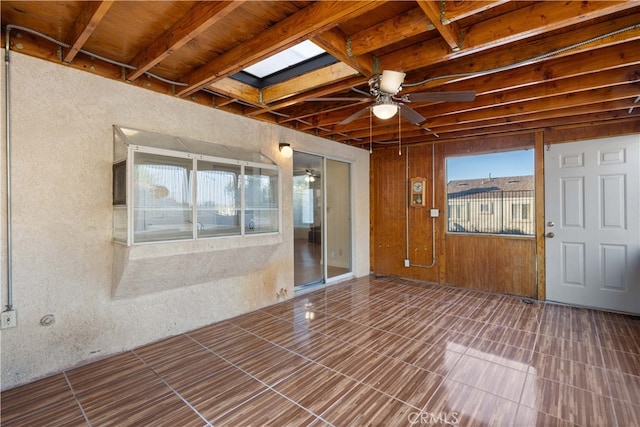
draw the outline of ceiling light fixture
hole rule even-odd
[[[372,107],[373,114],[378,118],[384,120],[388,119],[394,116],[398,111],[398,105],[394,103],[384,103],[382,104],[377,104]]]
[[[289,158],[293,155],[293,151],[289,143],[279,143],[279,150],[284,158]]]

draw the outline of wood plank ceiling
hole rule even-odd
[[[640,1],[427,1],[228,1],[224,2],[166,1],[1,1],[3,46],[9,34],[10,49],[141,87],[260,120],[270,122],[368,149],[370,138],[377,146],[400,139],[405,144],[478,136],[515,133],[547,128],[561,128],[640,120]],[[366,114],[344,125],[341,121],[372,104],[361,100],[370,91],[368,80],[386,69],[407,73],[399,96],[420,92],[475,91],[476,100],[465,102],[406,102],[426,120],[418,125],[397,118],[381,120]],[[338,61],[263,87],[256,87],[231,77],[239,71],[304,40],[312,40]],[[357,98],[359,102],[309,100],[311,98]]]

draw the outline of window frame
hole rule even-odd
[[[466,148],[456,147],[445,152],[443,157],[445,178],[444,183],[445,204],[447,211],[446,215],[447,221],[445,233],[455,235],[487,235],[510,238],[515,237],[535,238],[535,227],[536,219],[535,214],[537,193],[535,188],[536,170],[535,164],[536,160],[534,147],[528,144],[524,145],[516,143],[512,145],[498,148],[494,147],[486,151],[471,152]],[[506,175],[491,176],[487,178],[481,176],[470,178],[460,178],[452,179],[449,175],[449,161],[456,158],[470,158],[476,156],[481,156],[497,154],[503,154],[520,151],[525,152],[532,150],[532,172],[512,176],[522,176],[531,177],[534,187],[530,190],[515,190],[505,189],[497,190],[503,193],[518,193],[525,192],[530,193],[530,202],[518,201],[512,203],[518,203],[518,213],[521,218],[524,204],[527,206],[527,218],[514,219],[512,213],[507,211],[504,198],[499,200],[478,202],[466,219],[462,219],[455,210],[464,203],[458,200],[466,197],[449,197],[456,192],[449,193],[449,184],[460,181],[489,180],[510,177]],[[492,224],[474,225],[473,220],[482,218],[486,219],[494,218],[500,230],[482,230]],[[507,226],[506,218],[515,223],[524,224],[527,228],[522,232],[516,232]],[[469,193],[469,199],[480,199],[479,193]],[[488,209],[482,210],[482,206]],[[518,198],[523,196],[514,196]]]
[[[282,229],[282,179],[281,168],[277,165],[211,156],[177,151],[160,148],[133,145],[129,145],[127,149],[126,164],[126,203],[127,219],[126,242],[121,239],[116,239],[114,230],[114,242],[125,244],[128,246],[190,241],[191,240],[206,240],[220,238],[244,238],[248,236],[258,236],[268,234],[279,234]],[[134,166],[136,153],[145,153],[192,160],[191,178],[191,214],[192,236],[188,238],[177,240],[159,240],[135,242],[134,217]],[[198,236],[197,179],[199,161],[240,166],[241,173],[238,177],[240,185],[240,233],[209,236]],[[250,167],[273,170],[277,177],[277,193],[275,197],[277,213],[275,231],[259,232],[246,232],[245,217],[245,169]]]

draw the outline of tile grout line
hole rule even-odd
[[[490,394],[495,396],[493,393],[487,392],[465,384],[458,381],[450,377],[452,372],[458,367],[463,357],[467,353],[468,347],[463,354],[462,352],[452,369],[447,372],[446,376],[444,376],[442,381],[434,391],[423,408],[420,409],[421,413],[424,411],[429,412],[427,409],[432,400],[447,380],[469,387],[473,389],[479,390],[485,393]],[[472,340],[472,341],[478,338],[481,332],[487,327],[488,321],[496,313],[494,312],[484,324],[480,329],[475,335]]]
[[[216,419],[221,417],[227,414],[270,390],[296,405],[317,418],[321,417],[312,411],[303,406],[284,395],[267,383],[216,352],[203,344],[191,336],[186,335],[192,340],[209,352],[219,357],[236,369],[237,369],[263,385],[266,389],[254,395],[250,398],[240,403],[234,407],[217,416]],[[273,384],[276,385],[289,378],[297,372],[305,368],[304,366],[295,370],[285,377]],[[240,326],[233,324],[233,326],[262,339],[264,339]],[[267,340],[264,340],[275,346],[288,351],[291,352],[291,351],[277,344]],[[312,360],[296,353],[293,353],[311,362],[316,363]],[[268,348],[260,352],[260,353],[268,351]],[[326,421],[323,418],[322,421]]]
[[[66,371],[62,371],[62,373],[67,383],[74,398],[74,399],[78,405],[89,427],[93,426],[92,425],[89,418],[84,409],[76,394],[76,393],[67,375]]]
[[[348,341],[345,341],[322,332],[316,331],[312,328],[311,329],[318,333],[322,334],[331,338],[337,339],[360,348],[362,348],[373,352],[388,358],[402,362],[402,360],[395,357],[386,355],[375,350],[369,349],[360,345],[354,344]],[[509,399],[504,398],[504,397],[479,388],[462,383],[453,379],[449,380],[463,385],[479,391],[514,403],[518,405],[520,403]],[[472,340],[478,339],[481,332],[490,324],[495,325],[502,326],[509,329],[518,330],[517,328],[512,328],[508,326],[498,324],[494,324],[489,321],[494,315],[493,313],[488,320],[483,322],[483,327],[473,336],[469,335]],[[427,345],[434,345],[421,341],[392,332],[390,332],[375,326],[368,326],[371,328],[380,331],[384,332],[404,338],[408,340]],[[363,382],[364,380],[353,379],[365,386],[369,387],[378,391],[385,395],[401,402],[415,408],[415,406],[413,405],[374,387],[372,387]],[[446,376],[442,376],[443,380],[442,382],[436,389],[425,406],[426,407],[432,398],[437,392],[445,381],[449,376],[449,372]],[[446,313],[440,312],[436,318],[428,324],[425,324],[426,327],[430,324],[443,317]],[[339,316],[330,316],[332,317],[358,324],[349,319]],[[463,359],[460,357],[452,369],[453,371],[458,365],[458,363]],[[377,297],[378,300],[387,301],[394,302],[390,300],[386,300],[383,298]],[[395,293],[402,294],[402,291],[392,291]],[[423,369],[418,366],[411,364],[409,365],[414,366],[419,369]],[[468,319],[468,318],[457,316],[461,319]],[[464,353],[460,353],[461,356],[466,355],[466,351]],[[454,331],[461,334],[466,336],[466,334],[460,332]],[[420,298],[425,298],[426,296],[421,295]],[[467,355],[469,357],[476,358],[471,355]],[[424,408],[416,408],[420,410],[424,410]],[[489,340],[488,341],[495,342],[497,341]],[[334,370],[334,372],[341,373]],[[436,373],[434,374],[441,375]],[[367,376],[365,379],[369,377]],[[539,329],[539,323],[538,326]],[[535,346],[535,340],[534,343]],[[524,383],[523,386],[524,389]]]
[[[605,363],[604,352],[602,344],[600,337],[600,329],[599,325],[596,321],[595,316],[595,312],[591,309],[590,313],[595,329],[595,336],[599,351],[602,364],[602,368],[604,373],[606,385],[608,389],[609,395],[609,399],[611,403],[611,408],[616,426],[622,427],[619,422],[613,396],[613,385],[610,376],[609,369],[607,369],[607,364]]]
[[[134,349],[132,352],[144,365],[146,367],[153,372],[156,376],[158,378],[181,400],[193,411],[203,420],[205,421],[206,425],[211,427],[212,425],[196,408],[175,389],[159,374],[150,366],[146,362]]]
[[[318,421],[331,424],[322,416],[331,415],[330,411],[333,410],[340,409],[340,403],[344,403],[354,397],[354,391],[356,391],[356,387],[364,386],[368,389],[373,390],[380,394],[380,397],[385,396],[396,401],[404,404],[411,408],[415,408],[415,406],[390,394],[386,391],[380,390],[374,386],[364,382],[365,381],[369,381],[375,377],[372,372],[376,370],[377,364],[372,364],[373,367],[368,374],[366,369],[364,372],[365,376],[357,375],[363,378],[362,380],[357,379],[345,374],[338,370],[341,366],[336,366],[336,370],[298,352],[297,350],[304,351],[304,347],[299,347],[296,341],[297,332],[294,330],[291,331],[292,335],[285,334],[283,335],[273,333],[282,330],[286,332],[289,327],[288,325],[298,325],[302,326],[303,320],[296,321],[296,316],[290,317],[296,305],[294,302],[293,306],[287,306],[287,309],[283,310],[279,310],[275,311],[283,316],[289,313],[289,316],[283,317],[268,312],[263,309],[259,309],[262,313],[268,315],[267,317],[244,320],[246,321],[237,320],[247,326],[244,327],[232,322],[228,319],[223,322],[233,328],[229,328],[229,333],[235,333],[234,329],[253,336],[270,344],[260,353],[273,351],[279,348],[287,352],[302,358],[300,367],[290,366],[294,369],[288,375],[282,376],[273,373],[274,368],[278,368],[279,364],[268,366],[269,370],[264,372],[268,373],[269,378],[265,377],[265,381],[260,380],[255,376],[251,374],[246,370],[242,368],[237,364],[231,362],[226,358],[217,353],[212,349],[215,347],[209,348],[202,344],[197,340],[189,335],[190,331],[180,334],[187,337],[191,340],[196,342],[200,348],[201,346],[207,351],[229,364],[229,367],[232,367],[242,372],[265,387],[262,391],[256,392],[249,398],[242,401],[241,403],[234,405],[234,407],[226,411],[220,415],[217,415],[215,419],[220,419],[224,416],[235,416],[231,411],[237,411],[242,405],[246,405],[251,409],[255,407],[256,403],[247,404],[260,396],[264,397],[268,397],[265,393],[269,390],[273,391],[281,397],[302,409],[306,412],[316,418],[309,421],[309,427],[314,426],[319,424]],[[325,308],[321,310],[325,317],[323,320],[322,316],[317,320],[321,321],[316,325],[315,323],[305,326],[305,330],[311,333],[318,334],[318,337],[326,337],[330,340],[319,340],[324,341],[330,345],[340,347],[340,342],[354,346],[354,349],[361,348],[372,352],[372,355],[376,354],[385,359],[391,361],[396,361],[400,363],[405,363],[418,369],[423,369],[429,372],[433,372],[428,369],[424,369],[420,365],[407,362],[401,359],[403,352],[401,351],[387,352],[384,348],[377,346],[365,347],[369,341],[356,340],[361,343],[357,344],[353,341],[357,339],[358,333],[354,334],[353,331],[359,331],[359,329],[354,329],[355,325],[366,329],[372,332],[377,330],[386,333],[376,340],[382,345],[389,342],[383,338],[387,338],[395,342],[396,340],[394,336],[401,337],[397,341],[398,347],[402,347],[409,346],[408,342],[414,342],[426,346],[433,345],[426,341],[412,338],[408,334],[409,329],[404,327],[406,326],[403,319],[411,319],[411,317],[406,317],[401,315],[397,316],[388,308],[397,304],[399,304],[404,306],[415,307],[418,305],[414,305],[417,300],[413,297],[422,298],[428,298],[425,296],[420,296],[410,289],[400,286],[399,285],[400,290],[391,289],[385,290],[388,283],[386,282],[379,288],[385,293],[380,293],[376,291],[376,295],[370,297],[374,300],[384,303],[378,306],[378,309],[382,307],[382,311],[371,310],[381,315],[372,317],[376,321],[372,322],[374,326],[370,326],[365,323],[361,324],[352,318],[348,318],[348,312],[342,309],[343,304],[350,307],[355,308],[359,307],[356,303],[347,301],[350,298],[361,298],[363,291],[359,289],[356,289],[350,292],[348,291],[344,292],[342,291],[338,294],[332,294],[329,297],[329,292],[325,289],[316,292],[323,292],[319,294],[323,301],[317,300],[320,308],[322,303],[326,303]],[[619,381],[623,381],[623,379],[618,379],[617,374],[622,372],[619,367],[615,367],[624,362],[613,359],[613,364],[610,370],[607,367],[604,354],[606,351],[609,356],[609,351],[613,352],[617,345],[615,346],[610,345],[611,343],[607,338],[616,334],[613,333],[609,334],[609,331],[603,322],[597,323],[598,319],[597,312],[589,310],[588,313],[571,311],[561,314],[565,312],[552,313],[555,315],[547,319],[546,315],[550,315],[551,311],[550,309],[551,305],[545,302],[541,302],[542,308],[539,312],[535,310],[535,320],[537,323],[533,340],[527,339],[529,342],[533,341],[532,346],[529,351],[522,351],[518,350],[519,355],[517,359],[527,360],[527,352],[528,354],[528,361],[527,366],[524,367],[525,370],[519,372],[525,372],[525,380],[517,402],[514,402],[518,405],[515,412],[515,416],[512,427],[518,426],[518,417],[522,416],[526,418],[529,414],[529,410],[540,412],[542,414],[546,414],[552,417],[556,417],[560,420],[569,421],[557,413],[555,416],[547,407],[539,407],[539,410],[537,404],[533,407],[521,404],[526,392],[526,383],[529,375],[534,375],[535,371],[535,367],[532,366],[533,358],[536,354],[536,348],[539,346],[538,343],[544,344],[543,338],[550,337],[556,338],[559,340],[567,340],[554,329],[547,329],[542,327],[542,322],[546,319],[550,321],[550,322],[556,318],[555,314],[558,314],[569,317],[569,330],[571,335],[569,340],[578,343],[574,334],[575,328],[583,329],[582,326],[584,321],[586,320],[591,322],[594,328],[593,335],[593,347],[599,347],[592,350],[590,350],[595,352],[594,364],[599,359],[602,364],[602,371],[606,376],[603,380],[602,387],[608,387],[609,397],[601,403],[606,407],[608,401],[612,406],[609,412],[610,417],[608,422],[612,422],[615,425],[621,427],[620,423],[625,417],[624,407],[616,410],[615,404],[623,404],[629,401],[629,397],[626,393],[618,394],[619,399],[614,398],[614,390],[618,390],[618,388],[614,388],[614,384],[624,385],[627,383],[619,383]],[[322,408],[318,408],[320,415],[319,415],[292,399],[288,397],[274,388],[280,386],[285,381],[290,381],[293,377],[297,375],[304,369],[312,368],[315,365],[327,370],[327,374],[332,375],[331,372],[353,380],[352,386],[339,389],[342,394],[338,394],[338,398],[334,400],[333,399],[325,403],[331,403],[328,407],[320,412]],[[429,405],[433,403],[437,393],[443,390],[445,380],[468,387],[472,390],[477,390],[487,396],[492,396],[513,402],[513,400],[503,397],[492,392],[486,391],[480,388],[468,385],[462,381],[458,381],[453,377],[458,377],[455,372],[455,370],[462,366],[462,358],[466,357],[481,360],[485,360],[479,355],[473,354],[472,347],[482,343],[480,342],[485,339],[487,340],[487,346],[491,343],[500,344],[505,346],[509,346],[512,344],[508,344],[508,340],[503,343],[504,339],[497,334],[496,335],[496,340],[503,340],[501,341],[495,341],[481,336],[494,324],[489,322],[499,320],[506,323],[495,324],[505,328],[505,333],[510,335],[509,331],[513,330],[524,331],[523,327],[527,326],[526,330],[530,330],[532,325],[522,325],[521,322],[514,323],[499,313],[495,311],[489,315],[486,320],[480,320],[482,324],[473,335],[469,334],[468,336],[471,340],[465,347],[462,352],[456,352],[459,354],[458,359],[451,368],[446,370],[444,375],[436,373],[438,375],[442,378],[442,382],[437,386],[428,398],[427,402],[424,407],[425,410]],[[151,369],[154,374],[186,404],[193,410],[201,416],[199,417],[205,420],[207,426],[212,427],[214,423],[205,419],[188,401],[182,397],[178,391],[168,384],[168,382],[149,365],[141,357],[135,350],[131,350],[134,355],[143,362],[144,366],[148,369]],[[547,375],[542,375],[541,378],[544,378],[551,382],[560,384],[569,388],[579,390],[584,390],[596,394],[599,387],[595,388],[589,383],[583,386],[581,382],[575,385],[566,381],[566,379],[554,379]],[[76,403],[79,407],[88,425],[92,426],[88,416],[83,407],[71,383],[70,378],[65,371],[61,371]],[[590,365],[589,358],[584,361],[575,360],[575,357],[569,357],[573,353],[562,353],[558,354],[546,352],[543,354],[547,354],[551,357],[569,361],[573,364],[586,365]],[[416,323],[412,326],[428,329],[433,323],[447,315],[449,313],[441,312],[432,320],[428,324]],[[250,355],[252,354],[246,355],[234,352],[232,356],[231,352],[229,356],[236,359],[235,355],[237,355],[244,358],[238,360],[243,366],[247,361],[251,362],[250,358],[254,356]],[[257,372],[254,367],[262,372],[265,366],[262,362],[258,364],[254,362],[249,366],[246,367],[255,372]],[[460,310],[456,310],[456,314],[452,314],[450,315],[460,319],[470,319],[470,317],[465,317],[466,311],[461,308]],[[410,302],[405,303],[396,301],[398,299],[397,295],[406,295],[411,297]],[[452,329],[442,326],[438,326],[453,333],[454,332],[465,335],[463,332],[459,332],[460,328],[451,326]],[[466,304],[467,298],[460,297],[456,299],[456,306],[459,302],[462,306]],[[335,347],[333,349],[329,349],[326,353],[320,353],[322,358],[327,355],[335,354]],[[221,342],[224,342],[224,334],[217,333],[213,336],[216,338],[216,343],[223,337]],[[509,354],[506,349],[497,349],[495,355]],[[342,305],[333,310],[327,307],[333,304],[334,305],[339,302]],[[503,365],[498,361],[486,360],[492,363],[503,366],[510,367],[507,364]],[[395,320],[387,322],[379,319],[390,317],[396,318]],[[319,345],[314,345],[310,348],[320,348],[321,351],[324,347],[321,342]],[[255,332],[245,328],[258,326]],[[259,334],[263,333],[267,336],[271,336],[271,339],[267,339]],[[477,301],[469,299],[474,308]],[[421,334],[422,337],[431,336],[430,334]],[[275,320],[287,322],[285,323],[279,324]],[[375,289],[376,283],[371,283],[373,289]],[[293,346],[294,349],[287,348],[285,345]],[[477,383],[480,387],[484,386],[484,383]],[[513,347],[521,349],[523,348],[516,345]],[[582,343],[582,339],[578,336],[579,342]],[[431,289],[428,288],[423,291],[427,292]],[[264,375],[259,372],[260,377],[264,377]],[[592,340],[588,340],[583,342],[586,343],[590,342]],[[267,381],[274,383],[270,386]],[[312,357],[314,357],[312,353],[307,353]],[[270,359],[267,364],[273,360],[277,360],[275,359]],[[372,334],[372,337],[379,335],[377,334]],[[311,293],[305,296],[315,295]],[[274,339],[282,343],[280,343],[273,341]],[[314,340],[314,344],[318,344],[316,340]],[[579,324],[574,322],[580,320]],[[330,324],[336,327],[329,327]],[[607,414],[605,410],[602,414]],[[633,420],[633,410],[631,416]],[[602,345],[606,342],[607,346]],[[388,391],[393,392],[390,388]],[[469,295],[468,291],[465,295]],[[438,299],[439,301],[443,301],[442,299]],[[389,311],[389,313],[385,313],[385,311]],[[335,320],[339,320],[339,322],[335,322]],[[475,325],[472,329],[476,329]],[[389,331],[393,329],[393,333]],[[274,377],[274,381],[270,380]],[[415,313],[414,316],[420,313]],[[627,352],[626,350],[620,350],[622,351]],[[440,402],[437,399],[435,402]],[[396,283],[401,285],[403,283]],[[628,368],[621,368],[626,370]],[[415,344],[409,344],[412,346]],[[538,349],[542,351],[544,349]]]
[[[529,354],[528,363],[525,379],[524,383],[523,383],[518,402],[518,406],[514,420],[513,427],[517,427],[518,416],[523,405],[522,400],[524,395],[525,387],[529,378],[529,374],[532,368],[530,364],[533,358],[540,334],[541,325],[547,308],[546,302],[542,302],[543,305],[541,314],[536,313],[536,320],[537,326],[533,345]]]
[[[413,408],[420,410],[422,409],[415,406],[383,391],[364,383],[364,380],[368,378],[371,373],[366,376],[362,380],[345,374],[332,368],[296,352],[271,341],[267,340],[259,335],[238,325],[233,325],[248,333],[265,340],[282,349],[290,352],[304,358],[312,363],[316,364],[337,374],[342,375],[356,382],[356,384],[351,388],[339,399],[326,409],[319,415],[318,415],[307,409],[323,421],[324,421],[332,425],[334,425],[323,418],[322,415],[328,411],[341,401],[349,393],[359,385],[367,387],[377,391],[384,395],[389,397]],[[317,333],[332,339],[343,342],[356,347],[361,348],[391,359],[401,361],[401,360],[394,357],[388,356],[377,351],[340,339],[326,333],[318,331],[313,328],[307,328]],[[337,316],[327,315],[330,317],[351,322],[357,324],[356,322]],[[301,405],[294,401],[283,395],[277,390],[272,390],[301,407]],[[283,318],[267,313],[275,318],[286,321],[295,325],[296,322],[290,322]],[[398,334],[390,333],[392,334],[413,341],[420,342]],[[291,374],[277,383],[277,384],[295,374],[296,371]],[[371,327],[372,328],[384,332],[388,332],[382,329]],[[303,366],[300,370],[305,368]],[[422,368],[415,366],[419,369]],[[270,388],[272,387],[266,385]],[[433,374],[440,375],[435,373]]]

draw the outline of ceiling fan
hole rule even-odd
[[[465,101],[473,101],[475,97],[475,91],[428,92],[406,94],[400,97],[396,96],[402,89],[402,84],[407,73],[390,70],[384,70],[381,76],[377,75],[371,78],[368,83],[370,88],[369,93],[353,88],[355,92],[363,94],[367,98],[340,97],[310,98],[306,101],[340,101],[373,102],[373,106],[368,106],[339,122],[340,125],[347,124],[362,116],[370,109],[377,118],[388,119],[399,113],[401,117],[417,126],[427,119],[405,104],[409,102]]]

